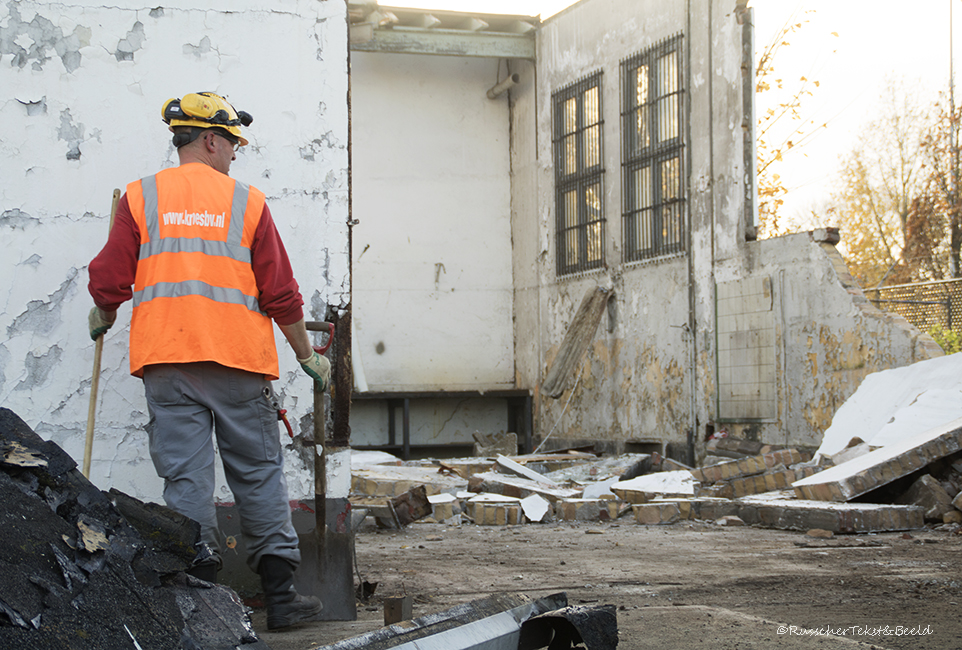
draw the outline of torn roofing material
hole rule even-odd
[[[615,650],[618,642],[616,613],[613,605],[594,607],[567,607],[567,594],[559,593],[533,600],[522,594],[497,594],[440,612],[390,626],[313,650],[486,650],[535,650],[548,647],[564,650],[582,643],[587,650]]]
[[[117,491],[107,496],[79,473],[76,462],[54,443],[41,440],[14,412],[0,407],[0,443],[5,459],[0,466],[0,572],[0,647],[39,650],[82,647],[108,650],[138,647],[156,649],[203,648],[207,650],[232,649],[240,645],[253,650],[268,650],[252,630],[246,610],[233,590],[189,577],[184,571],[190,566],[200,526],[158,505],[143,504]]]

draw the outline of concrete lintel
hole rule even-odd
[[[535,60],[535,39],[530,35],[434,29],[428,30],[396,27],[392,29],[376,29],[359,39],[355,37],[351,39],[350,50],[356,51],[498,58],[507,58]],[[355,24],[352,28],[352,35],[361,26]]]

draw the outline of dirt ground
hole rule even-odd
[[[399,531],[362,530],[356,537],[357,566],[364,581],[379,583],[373,600],[358,604],[358,621],[305,623],[288,631],[267,633],[263,610],[254,610],[254,627],[273,650],[308,650],[376,629],[384,623],[378,597],[413,595],[415,618],[498,592],[519,592],[536,597],[565,591],[569,604],[616,604],[621,648],[768,649],[878,648],[883,649],[962,649],[962,535],[946,526],[918,531],[815,539],[802,533],[747,527],[723,527],[701,522],[649,527],[622,520],[607,524],[567,523],[498,527],[415,524]]]

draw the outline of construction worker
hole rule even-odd
[[[267,605],[267,628],[276,629],[318,616],[323,604],[316,598],[299,595],[293,588],[294,573],[300,561],[298,538],[292,524],[278,430],[278,415],[270,381],[279,378],[272,320],[278,324],[305,372],[324,389],[330,381],[331,363],[313,349],[303,318],[303,302],[287,255],[261,191],[228,177],[237,149],[249,143],[240,132],[253,121],[249,114],[237,111],[220,95],[204,91],[164,102],[162,116],[172,132],[181,165],[129,184],[117,207],[115,220],[106,246],[89,265],[89,290],[96,305],[89,314],[90,336],[95,340],[115,323],[118,306],[133,298],[130,332],[130,371],[144,380],[149,416],[147,427],[151,457],[158,475],[164,479],[164,499],[170,508],[201,523],[202,545],[191,574],[214,583],[220,565],[220,540],[213,497],[215,482],[213,430],[228,483],[237,504],[250,567],[260,575]]]

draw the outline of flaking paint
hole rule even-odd
[[[0,403],[18,413],[39,434],[60,444],[78,463],[82,461],[94,346],[87,333],[87,313],[92,305],[87,289],[86,267],[106,240],[111,190],[177,162],[159,109],[166,99],[205,89],[223,93],[240,109],[249,111],[256,119],[247,133],[252,144],[239,152],[230,175],[263,190],[292,261],[309,319],[324,320],[328,305],[339,308],[349,303],[347,144],[347,36],[345,3],[284,0],[274,3],[179,0],[175,4],[149,9],[126,2],[110,5],[0,0],[0,178],[0,306]],[[162,482],[153,474],[143,429],[148,417],[141,382],[129,375],[128,339],[130,304],[121,307],[118,323],[105,337],[90,478],[101,488],[115,487],[139,498],[160,501]],[[279,332],[275,331],[282,368],[274,389],[293,421],[302,422],[312,409],[311,381],[304,376]],[[312,462],[289,447],[285,452],[291,497],[313,497]],[[220,469],[216,497],[232,501]],[[324,83],[302,84],[305,75]],[[311,161],[298,155],[307,146]]]

